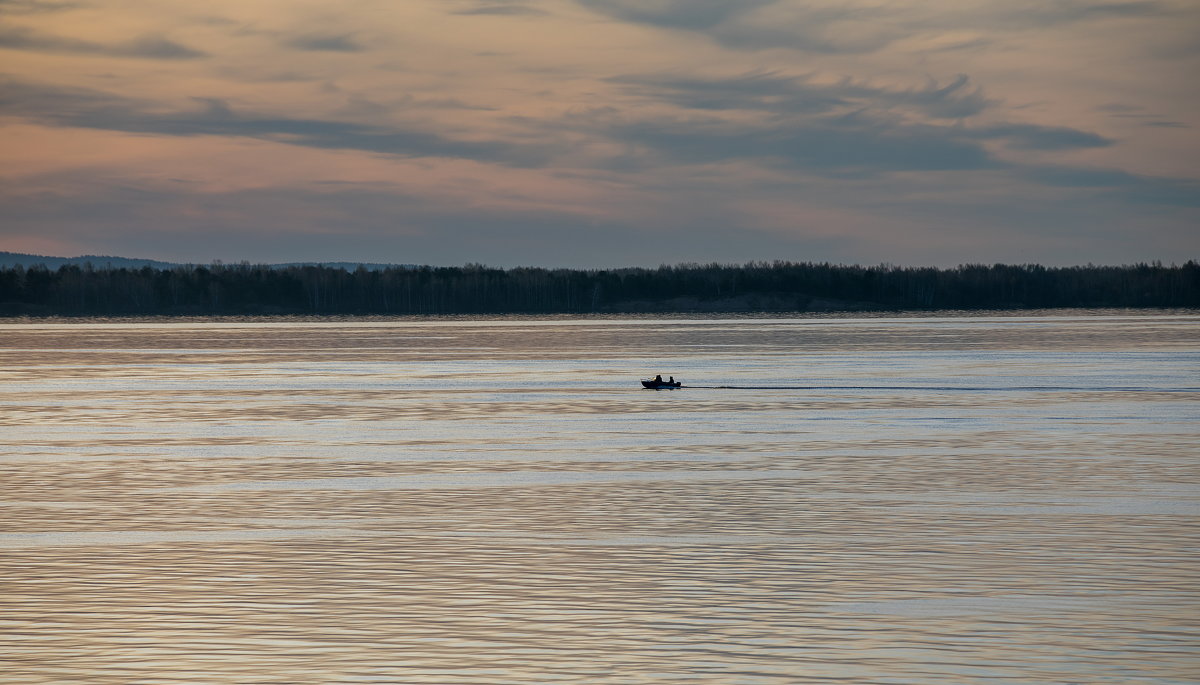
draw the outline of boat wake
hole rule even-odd
[[[807,390],[830,391],[842,390],[859,391],[884,391],[888,390],[907,391],[968,392],[1061,392],[1066,391],[1089,392],[1172,392],[1191,393],[1200,392],[1200,388],[1166,388],[1119,386],[1070,387],[1064,386],[937,386],[911,385],[871,386],[867,385],[849,386],[834,386],[812,385],[803,386],[785,385],[762,385],[748,386],[726,385],[711,386],[685,385],[682,388],[705,389],[751,390]]]

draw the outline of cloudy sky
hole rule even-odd
[[[591,267],[772,259],[949,266],[961,263],[1121,264],[1154,259],[1181,262],[1200,254],[1200,3],[1190,0],[207,0],[0,0],[0,250],[67,256],[89,253],[197,262],[306,260]]]

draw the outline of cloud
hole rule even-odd
[[[1033,5],[1019,7],[1020,11],[1039,23],[1070,23],[1100,18],[1116,17],[1121,18],[1137,18],[1161,15],[1169,11],[1163,3],[1153,0],[1117,2],[1110,2],[1090,0],[1076,0],[1050,3],[1038,2]]]
[[[1141,120],[1137,122],[1142,126],[1156,128],[1191,128],[1191,126],[1183,122],[1167,119],[1164,115],[1147,112],[1143,106],[1131,105],[1120,103],[1108,103],[1093,108],[1097,111],[1103,112],[1114,118]]]
[[[1139,106],[1139,104],[1128,104],[1121,102],[1107,102],[1103,104],[1097,104],[1097,106],[1092,108],[1098,112],[1107,112],[1117,114],[1123,114],[1135,112],[1141,112],[1144,107]]]
[[[717,26],[709,32],[711,37],[725,47],[738,50],[753,51],[781,48],[820,54],[866,54],[876,52],[917,31],[884,21],[887,10],[877,7],[865,8],[842,5],[826,7],[814,7],[798,5],[780,5],[777,12],[764,11],[759,15]]]
[[[826,112],[849,104],[849,99],[834,90],[809,84],[802,80],[760,71],[729,78],[664,75],[630,75],[615,77],[608,80],[626,88],[629,92],[642,97],[667,102],[683,108],[707,110],[732,110],[745,109],[778,112]]]
[[[802,252],[817,237],[850,241],[819,257],[920,259],[927,254],[983,255],[1072,233],[1063,258],[1097,259],[1088,231],[1139,234],[1112,238],[1110,255],[1151,249],[1145,236],[1191,234],[1159,242],[1175,250],[1195,245],[1197,182],[1165,176],[1194,176],[1196,115],[1189,59],[1157,60],[1152,51],[1197,50],[1195,9],[1185,0],[986,0],[963,2],[888,0],[414,0],[332,17],[323,7],[220,2],[202,7],[67,0],[0,0],[0,46],[17,81],[0,82],[5,185],[46,203],[27,233],[107,240],[124,224],[135,228],[126,245],[163,232],[159,246],[200,256],[213,244],[206,227],[220,228],[232,245],[285,246],[300,260],[360,243],[359,254],[423,244],[426,256],[401,261],[488,259],[531,262],[627,261],[647,241],[656,261],[680,258],[754,258]],[[293,224],[306,247],[284,240]]]
[[[862,54],[876,52],[902,39],[944,31],[973,29],[987,32],[1037,30],[1047,27],[1103,19],[1135,19],[1161,15],[1172,11],[1162,3],[1154,0],[1113,2],[1090,0],[1033,0],[986,4],[968,3],[932,7],[924,9],[860,0],[790,2],[786,0],[744,0],[736,3],[728,0],[576,0],[579,4],[591,10],[622,21],[664,29],[692,31],[704,35],[727,48],[749,51],[783,48],[822,54]],[[977,47],[991,42],[975,39],[954,44],[951,48]]]
[[[700,31],[713,29],[759,7],[771,4],[778,0],[740,0],[736,3],[725,0],[578,0],[579,4],[592,10],[628,22],[648,24],[664,28]]]
[[[468,103],[454,98],[420,99],[408,94],[404,94],[399,97],[393,97],[384,104],[360,95],[352,95],[348,97],[346,105],[339,109],[339,114],[345,114],[351,118],[360,120],[377,116],[385,116],[398,110],[410,111],[415,110],[434,110],[438,111],[453,110],[482,112],[495,110],[495,108]]]
[[[0,29],[0,48],[42,52],[94,55],[117,57],[168,60],[185,60],[206,57],[207,53],[179,44],[160,35],[149,34],[123,43],[107,44],[39,33],[24,28],[6,27]]]
[[[846,80],[824,83],[767,72],[754,72],[733,77],[703,77],[668,75],[630,75],[610,79],[635,96],[704,114],[624,122],[614,113],[597,113],[597,127],[610,127],[604,134],[642,153],[622,159],[624,164],[648,163],[647,156],[666,164],[691,164],[755,158],[824,175],[867,174],[895,171],[974,170],[1002,167],[981,144],[993,140],[1017,150],[1055,151],[1112,146],[1114,141],[1098,134],[1070,127],[1011,123],[998,123],[975,127],[939,125],[938,120],[962,121],[995,105],[961,73],[945,85],[932,81],[921,87],[900,90]],[[771,117],[753,124],[733,114],[739,111],[762,112]]]
[[[473,7],[452,11],[451,14],[467,16],[545,16],[549,14],[545,11],[516,3],[482,2]]]
[[[285,41],[285,45],[295,49],[307,51],[352,52],[361,52],[366,48],[354,40],[350,34],[319,34],[308,34],[291,38]]]
[[[608,137],[625,145],[635,146],[658,158],[661,164],[703,164],[741,160],[753,160],[826,175],[865,174],[893,171],[969,170],[992,168],[998,165],[980,144],[950,127],[902,124],[854,115],[821,117],[753,126],[716,119],[670,119],[612,123],[605,132]]]
[[[774,48],[787,48],[827,54],[872,52],[892,42],[897,36],[893,30],[874,21],[886,12],[881,8],[840,3],[823,6],[790,3],[779,0],[743,0],[735,3],[724,0],[576,0],[582,5],[594,11],[624,21],[665,29],[691,31],[703,34],[725,47],[750,51]]]
[[[982,88],[969,88],[969,77],[961,74],[944,87],[931,80],[924,88],[899,90],[877,87],[845,80],[835,83],[816,83],[809,79],[788,77],[769,72],[752,72],[734,77],[696,77],[661,75],[616,77],[610,80],[630,89],[634,94],[671,103],[684,108],[710,110],[758,110],[782,114],[807,112],[822,113],[847,108],[855,109],[865,107],[883,109],[908,105],[934,118],[957,119],[978,114],[994,103],[983,95]]]
[[[1038,167],[1025,167],[1018,170],[1023,177],[1043,185],[1065,188],[1090,189],[1102,192],[1108,199],[1117,196],[1128,201],[1145,204],[1191,207],[1200,207],[1200,183],[1194,180],[1140,175],[1114,169],[1107,169],[1060,166],[1042,166]]]
[[[933,80],[924,88],[899,91],[877,90],[879,99],[883,101],[917,106],[931,117],[948,119],[969,117],[980,113],[995,102],[984,97],[981,87],[968,88],[970,80],[966,74],[959,74],[949,84],[942,86]]]
[[[215,98],[194,98],[199,107],[190,110],[166,111],[145,102],[88,89],[71,89],[9,81],[0,88],[0,115],[18,116],[47,125],[173,136],[217,135],[252,138],[313,148],[354,150],[413,157],[441,157],[471,159],[519,167],[538,166],[547,162],[550,152],[547,146],[490,140],[478,141],[452,139],[428,130],[363,125],[335,120],[298,118],[237,111],[223,100]]]
[[[0,0],[0,14],[41,14],[74,10],[85,6],[83,3],[47,0]]]
[[[277,116],[237,109],[222,99],[195,99],[196,107],[176,111],[97,90],[59,88],[12,81],[0,85],[0,112],[52,125],[170,136],[215,135],[258,139],[310,148],[354,150],[405,157],[458,158],[513,167],[545,167],[571,149],[554,143],[557,133],[622,152],[596,153],[575,162],[594,171],[621,169],[628,172],[733,163],[833,179],[852,179],[899,172],[999,171],[1046,186],[1068,188],[1109,188],[1136,202],[1192,206],[1198,198],[1194,184],[1170,179],[1149,179],[1115,171],[1052,167],[1021,167],[994,158],[983,144],[995,140],[1014,148],[1050,151],[1109,146],[1113,141],[1096,134],[1067,127],[1047,127],[1028,124],[996,124],[978,127],[916,123],[897,116],[876,115],[862,109],[841,112],[847,98],[866,92],[885,101],[944,97],[963,88],[958,78],[948,86],[931,85],[917,91],[897,91],[840,83],[818,91],[826,99],[809,111],[752,123],[709,116],[631,118],[611,109],[580,113],[554,124],[542,121],[525,122],[546,132],[540,142],[454,139],[430,130],[392,126],[371,126],[338,120]],[[789,89],[802,91],[809,83],[759,73],[752,78],[708,81],[677,79],[678,83],[752,99]]]
[[[1116,142],[1094,133],[1067,127],[1055,127],[1026,124],[1002,124],[987,127],[973,131],[974,136],[983,139],[1001,139],[1013,148],[1032,150],[1059,150],[1107,147]]]

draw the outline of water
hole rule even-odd
[[[4,324],[0,333],[0,681],[19,683],[808,683],[1180,683],[1200,681],[1200,583],[1197,578],[1200,406],[1200,316],[1067,313],[1053,315],[852,319],[371,321]],[[673,391],[642,391],[637,378],[671,373],[691,387]]]

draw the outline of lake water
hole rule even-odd
[[[722,683],[1200,683],[1200,316],[1184,313],[1069,313],[928,318],[288,321],[9,323],[0,328],[0,678],[12,683]],[[671,373],[690,387],[672,391],[642,390],[638,378]]]

